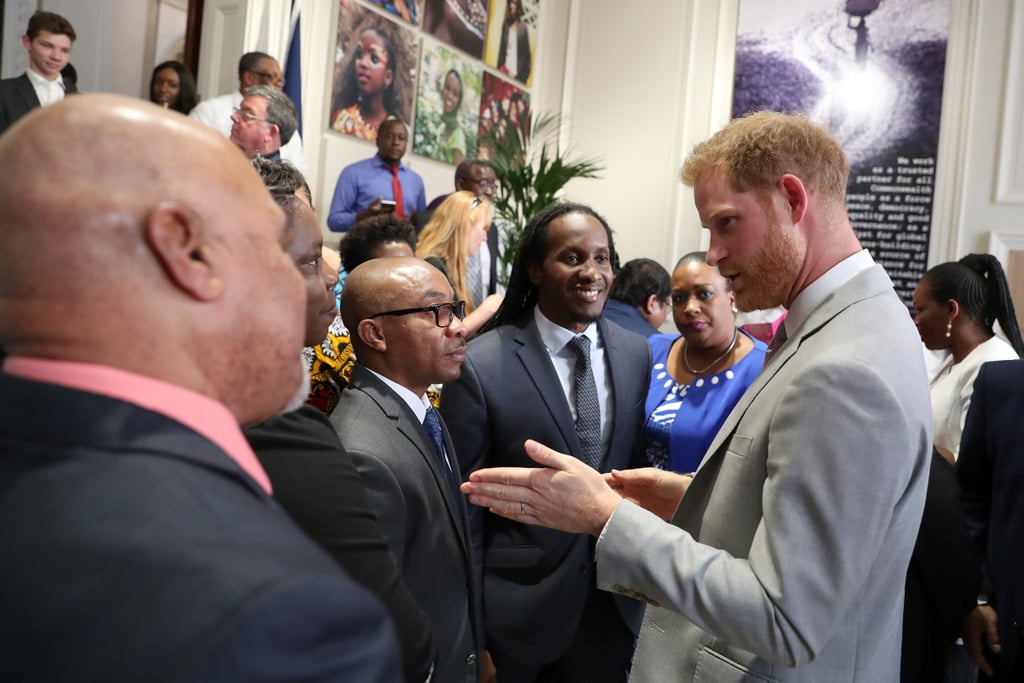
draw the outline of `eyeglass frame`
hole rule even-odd
[[[400,316],[430,311],[434,314],[435,324],[438,328],[447,329],[454,321],[456,317],[461,321],[465,319],[465,311],[466,303],[463,299],[462,301],[446,302],[438,303],[423,307],[399,309],[377,313],[368,317],[367,319],[372,319],[383,316]],[[447,324],[441,325],[440,310],[444,307],[449,307],[450,313],[450,318]]]
[[[252,69],[248,69],[247,72],[257,75],[267,83],[273,83],[279,81],[281,85],[279,87],[283,89],[285,82],[283,76],[279,77],[268,72]]]
[[[242,109],[236,106],[232,108],[234,113],[237,114],[248,122],[258,121],[273,125],[273,122],[266,118],[261,118],[250,112]]]

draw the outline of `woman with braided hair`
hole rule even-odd
[[[932,268],[924,274],[913,295],[913,304],[917,311],[914,320],[925,346],[931,350],[948,350],[949,354],[932,380],[931,386],[935,447],[952,465],[957,457],[964,422],[973,391],[974,381],[982,364],[990,361],[1015,359],[1024,354],[1024,348],[1005,274],[998,260],[990,254],[969,254],[958,261],[943,263]],[[1009,342],[996,335],[993,328],[996,320]]]

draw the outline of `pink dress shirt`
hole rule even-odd
[[[10,356],[3,362],[3,372],[12,376],[76,389],[117,399],[163,415],[184,425],[206,438],[227,453],[236,464],[268,493],[272,492],[270,481],[244,436],[234,415],[222,404],[206,396],[163,381],[111,367],[95,364],[14,356]]]

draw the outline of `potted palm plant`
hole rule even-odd
[[[499,279],[506,283],[528,219],[541,209],[557,201],[559,193],[569,181],[575,178],[597,178],[604,167],[596,159],[589,157],[568,158],[559,151],[557,138],[563,124],[562,115],[549,113],[532,114],[524,109],[519,115],[515,125],[495,125],[482,134],[480,139],[481,155],[491,159],[498,182],[494,198],[495,211],[504,223],[500,251]]]

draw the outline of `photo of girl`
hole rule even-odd
[[[534,42],[537,31],[536,25],[538,10],[537,0],[492,0],[484,61],[489,65],[525,84],[529,84],[531,75]]]
[[[411,118],[416,46],[414,32],[361,7],[350,0],[341,0],[341,10],[339,14],[337,51],[330,121],[333,130],[367,140],[376,140],[378,125],[392,115],[406,122]]]
[[[474,155],[476,148],[477,114],[479,107],[482,74],[480,68],[471,64],[452,51],[432,41],[424,41],[421,62],[417,111],[413,137],[413,153],[455,165]]]

